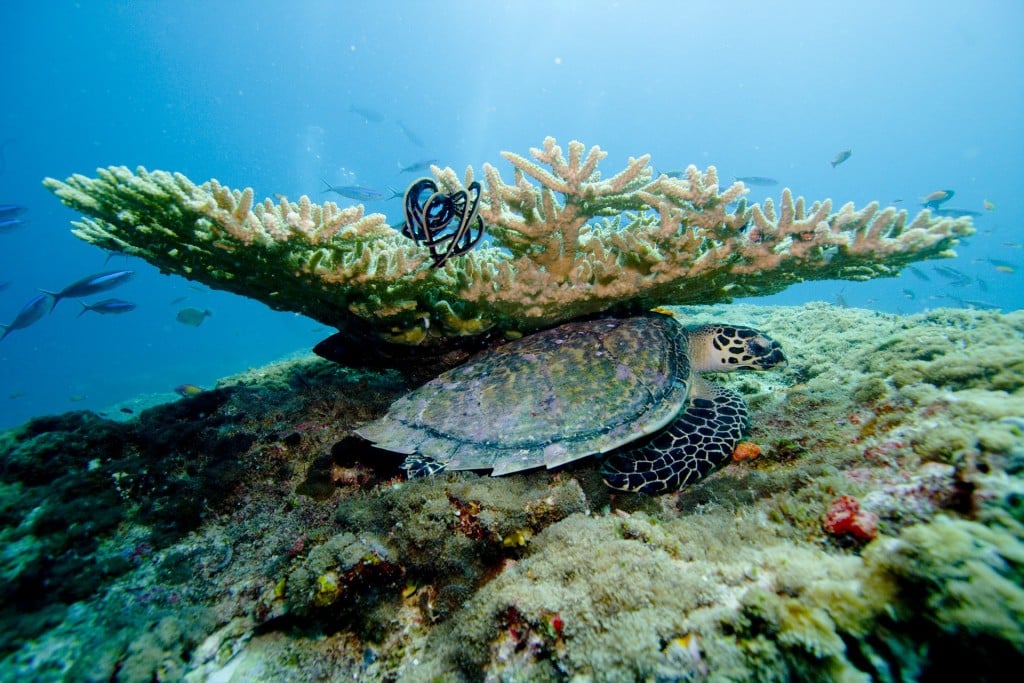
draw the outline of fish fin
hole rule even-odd
[[[86,312],[91,309],[87,304],[80,300],[78,302],[82,308],[81,309],[76,317],[77,318],[82,316]]]

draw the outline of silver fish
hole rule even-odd
[[[1,218],[0,221],[0,233],[5,233],[10,232],[26,224],[26,220],[17,217]]]
[[[914,266],[907,266],[907,270],[920,280],[926,281],[930,281],[930,277],[918,268]]]
[[[333,186],[325,180],[322,179],[326,186],[323,192],[332,192],[347,198],[359,201],[373,201],[383,199],[385,195],[379,191],[369,188],[358,186]]]
[[[12,322],[6,325],[0,325],[4,329],[0,335],[0,342],[12,331],[25,328],[33,324],[50,312],[55,304],[55,301],[52,295],[44,293],[35,297],[25,304]]]
[[[377,111],[372,109],[355,105],[350,105],[347,111],[361,116],[369,122],[378,123],[382,122],[385,118],[384,115]]]
[[[420,147],[425,147],[422,141],[414,131],[413,131],[401,121],[395,121],[407,139],[413,144]]]
[[[971,217],[975,218],[983,215],[982,212],[972,210],[953,208],[936,208],[931,211],[932,215],[940,217],[953,218]]]
[[[135,273],[131,270],[119,270],[93,274],[80,279],[66,286],[58,292],[52,292],[45,290],[40,290],[54,298],[54,306],[63,298],[81,298],[112,289],[128,281]]]
[[[760,176],[745,176],[743,177],[734,177],[734,180],[742,182],[747,185],[765,187],[778,185],[779,184],[777,180],[773,178]]]
[[[124,300],[113,298],[109,298],[90,304],[80,301],[79,302],[82,308],[78,315],[78,318],[85,313],[90,311],[102,314],[120,314],[130,312],[136,308],[136,304]]]

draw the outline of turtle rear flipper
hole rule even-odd
[[[679,417],[664,430],[637,447],[625,448],[611,454],[601,469],[605,483],[612,488],[625,491],[655,494],[679,490],[695,483],[728,463],[748,424],[748,409],[741,395],[695,376],[691,390],[690,401]]]

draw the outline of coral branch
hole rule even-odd
[[[745,185],[738,181],[721,191],[716,169],[687,168],[685,178],[653,177],[649,154],[631,159],[620,173],[602,180],[597,167],[607,152],[572,141],[565,156],[552,137],[527,157],[507,152],[502,155],[512,166],[512,183],[506,183],[497,167],[484,163],[480,212],[490,236],[488,245],[431,269],[428,252],[387,225],[383,214],[365,214],[362,206],[315,205],[305,195],[296,202],[256,201],[252,190],[234,191],[213,180],[198,186],[180,174],[116,167],[98,170],[96,179],[76,174],[65,181],[46,179],[45,183],[64,203],[88,216],[76,223],[75,235],[104,248],[140,256],[163,270],[263,301],[274,308],[295,311],[341,329],[368,324],[386,338],[404,343],[442,342],[444,338],[484,331],[526,332],[589,313],[636,310],[662,303],[705,304],[777,292],[802,279],[862,279],[890,276],[912,261],[948,256],[958,238],[974,232],[969,219],[933,218],[925,211],[908,223],[908,213],[872,203],[859,210],[846,203],[833,215],[831,200],[808,204],[785,189],[778,201],[747,207]],[[440,188],[453,193],[474,181],[471,167],[461,180],[452,169],[431,168]]]

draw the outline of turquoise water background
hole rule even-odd
[[[778,195],[783,185],[810,199],[895,202],[915,213],[922,196],[940,188],[956,190],[949,207],[981,211],[976,234],[947,265],[969,276],[960,285],[922,263],[920,274],[867,283],[819,282],[797,286],[765,302],[793,304],[818,299],[906,314],[940,306],[991,306],[1011,311],[1024,305],[1020,170],[1024,155],[1024,4],[1016,2],[727,2],[548,2],[108,2],[4,3],[0,10],[5,37],[0,44],[0,203],[26,206],[26,225],[0,235],[0,321],[9,323],[40,288],[54,290],[90,273],[126,267],[137,271],[131,283],[91,300],[114,296],[138,303],[137,310],[121,316],[82,315],[75,301],[62,302],[50,315],[0,342],[0,428],[36,415],[75,409],[101,410],[140,395],[173,398],[172,387],[186,382],[208,387],[218,378],[308,348],[332,332],[314,321],[165,275],[138,259],[113,257],[71,236],[72,213],[41,187],[41,180],[117,165],[181,171],[198,183],[212,177],[234,187],[254,186],[258,196],[307,194],[320,202],[322,182],[403,188],[414,177],[398,167],[429,158],[460,171],[489,161],[508,173],[499,151],[525,153],[551,134],[564,145],[573,138],[608,150],[604,173],[618,172],[628,157],[650,152],[658,171],[715,164],[723,178],[758,175],[779,179],[779,187],[752,187],[751,201]],[[179,324],[174,316],[185,305],[213,312],[198,328]],[[400,201],[368,203],[398,223]],[[853,156],[835,169],[828,162],[844,148]]]

